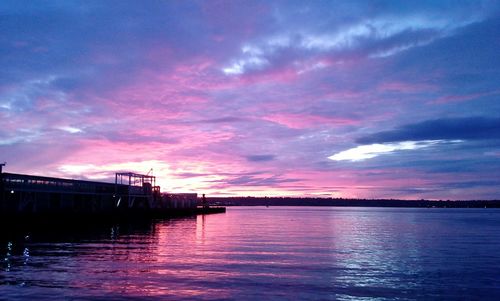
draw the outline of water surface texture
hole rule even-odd
[[[0,299],[15,300],[55,299],[78,300],[353,300],[500,300],[500,209],[437,209],[286,207],[237,207],[228,209],[226,213],[195,217],[136,223],[101,224],[83,228],[68,226],[28,229],[17,232],[4,228],[0,238],[2,257],[0,276]]]

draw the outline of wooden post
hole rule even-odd
[[[2,169],[6,164],[6,162],[2,163],[0,163],[0,208],[3,208],[4,204],[4,187]]]

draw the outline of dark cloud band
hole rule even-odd
[[[387,131],[383,131],[359,138],[355,141],[362,144],[384,143],[389,142],[411,141],[434,140],[473,140],[496,139],[500,139],[500,118],[480,117],[468,117],[466,118],[457,118],[435,119],[402,126],[393,130]]]

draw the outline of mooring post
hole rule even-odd
[[[4,204],[4,191],[3,174],[3,168],[6,164],[6,162],[2,163],[0,163],[0,208],[3,208]]]

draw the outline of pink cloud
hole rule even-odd
[[[262,117],[262,119],[273,122],[295,129],[299,129],[312,128],[324,126],[342,126],[353,125],[359,123],[359,121],[353,119],[337,117],[327,117],[302,114],[282,113],[277,114],[273,114]]]
[[[439,88],[433,85],[420,83],[415,83],[396,81],[390,82],[383,82],[378,86],[377,90],[381,92],[389,92],[410,93],[418,93],[435,91]]]
[[[462,95],[448,95],[439,97],[436,99],[430,102],[430,103],[439,104],[451,103],[467,101],[472,100],[486,96],[490,96],[500,94],[500,90],[497,90],[493,91],[479,93],[475,93]]]

